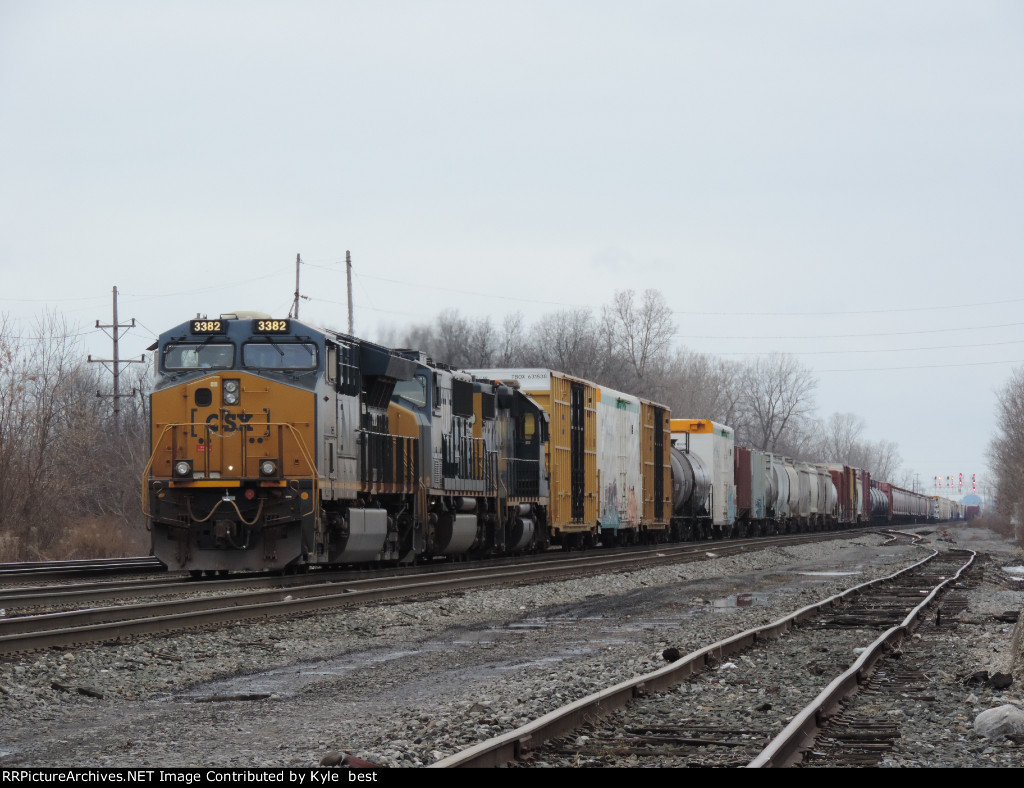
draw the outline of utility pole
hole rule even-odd
[[[130,324],[118,324],[118,291],[116,286],[113,286],[113,323],[109,325],[102,325],[97,319],[96,327],[104,330],[113,339],[113,359],[93,359],[89,354],[88,362],[105,364],[113,364],[111,368],[113,376],[113,395],[106,395],[97,390],[97,397],[112,396],[115,431],[120,432],[120,409],[119,402],[122,397],[134,396],[136,390],[126,394],[120,394],[119,384],[120,364],[145,363],[145,355],[141,355],[139,359],[131,359],[121,360],[119,354],[119,340],[121,333],[121,329],[129,329],[135,327],[135,321],[133,317]],[[108,333],[107,329],[112,329]]]
[[[293,308],[289,313],[289,317],[299,318],[300,283],[300,267],[301,261],[300,254],[296,254],[296,282],[294,296]]]
[[[346,254],[347,280],[348,310],[348,331],[349,335],[353,335],[353,310],[352,287],[352,274],[351,253],[347,249]]]

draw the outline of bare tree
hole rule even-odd
[[[786,432],[803,426],[801,422],[811,416],[814,408],[814,392],[818,383],[808,368],[804,367],[791,356],[782,353],[760,358],[748,367],[744,382],[745,395],[741,405],[749,444],[754,448],[775,452],[781,449],[780,445]]]
[[[818,436],[816,429],[816,422],[812,419],[803,418],[792,421],[787,428],[781,435],[775,447],[775,452],[800,461],[817,462],[821,460],[817,452]]]
[[[827,421],[818,423],[818,438],[815,450],[819,458],[827,462],[832,462],[850,464],[865,426],[864,419],[852,413],[840,413],[836,412],[831,415]]]
[[[456,309],[446,309],[439,314],[433,326],[433,344],[431,355],[437,360],[459,368],[469,366],[473,330],[470,321],[462,316]]]
[[[464,316],[456,309],[445,309],[430,323],[415,324],[403,331],[392,329],[383,332],[383,344],[421,350],[436,361],[458,368],[467,368],[493,366],[498,363],[498,359],[510,353],[510,346],[519,337],[499,336],[488,316],[472,319]],[[510,329],[507,318],[505,331],[516,330],[514,324]]]
[[[1018,368],[1011,373],[1010,379],[997,394],[996,414],[999,432],[989,445],[988,456],[994,473],[996,485],[996,508],[1001,515],[1012,516],[1019,512],[1024,501],[1024,368]]]
[[[568,374],[592,379],[600,377],[603,366],[603,362],[597,328],[590,310],[585,308],[577,308],[546,315],[531,329],[525,361],[527,365],[551,368]]]
[[[874,443],[867,444],[868,458],[864,466],[871,474],[872,478],[879,479],[885,481],[891,481],[899,486],[909,487],[907,478],[898,478],[902,459],[898,449],[898,443],[882,439]]]
[[[603,325],[619,355],[631,366],[638,388],[642,387],[647,375],[667,362],[675,327],[672,318],[672,311],[660,291],[647,288],[638,304],[633,290],[619,291],[615,293],[612,303],[603,307]]]
[[[0,554],[9,560],[126,554],[148,550],[140,504],[140,479],[148,454],[148,414],[143,410],[131,430],[115,428],[110,398],[97,397],[97,390],[109,390],[110,382],[81,356],[72,328],[53,314],[38,319],[32,326],[19,329],[7,318],[0,319]]]
[[[669,360],[661,386],[662,400],[679,418],[701,418],[708,419],[736,428],[739,414],[739,407],[742,396],[743,365],[707,354],[693,352],[683,349],[675,352]]]
[[[466,352],[465,367],[489,367],[494,365],[498,354],[501,340],[494,328],[488,316],[471,321],[469,328],[469,342]]]
[[[526,340],[523,315],[520,311],[505,316],[502,326],[502,332],[500,340],[500,348],[494,360],[494,364],[499,367],[512,367],[521,364],[525,348]]]

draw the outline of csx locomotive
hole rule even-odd
[[[241,312],[186,321],[161,335],[156,345],[156,380],[151,399],[151,456],[143,478],[143,508],[151,526],[153,554],[170,568],[202,573],[303,569],[309,566],[412,562],[437,557],[488,556],[540,550],[763,533],[867,522],[876,490],[864,472],[837,466],[838,473],[734,446],[730,428],[704,420],[675,420],[665,406],[548,369],[456,370],[415,351],[393,349],[295,320]],[[891,519],[893,488],[887,484]]]
[[[565,522],[549,523],[549,487],[544,454],[549,444],[549,419],[538,403],[507,383],[483,380],[436,363],[415,351],[394,350],[294,320],[239,312],[214,319],[192,319],[162,334],[155,345],[157,376],[152,397],[151,457],[144,478],[144,509],[151,522],[153,554],[171,568],[202,572],[241,570],[283,570],[317,564],[410,562],[422,557],[523,552],[571,538],[572,516]]]

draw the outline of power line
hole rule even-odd
[[[580,308],[579,305],[567,303],[534,299],[518,298],[512,296],[496,295],[484,293],[411,282],[407,280],[399,280],[383,277],[363,274],[364,278],[409,286],[420,290],[425,289],[464,295],[510,301],[576,308]]]
[[[36,335],[29,336],[21,335],[12,335],[0,334],[5,339],[28,341],[57,340],[62,339],[70,339],[89,335],[99,333],[100,328],[93,328],[88,330],[72,333],[58,334]]]
[[[6,301],[24,303],[43,303],[69,301],[98,301],[99,297],[82,297],[60,298],[15,298],[4,296],[0,296],[0,301]]]
[[[969,362],[946,364],[887,367],[863,368],[841,369],[829,369],[813,370],[817,373],[846,372],[872,372],[876,371],[895,372],[928,369],[939,369],[1002,364],[1024,364],[1024,360],[1005,360],[1003,361],[975,362]]]
[[[690,316],[744,316],[759,317],[763,316],[780,317],[828,316],[835,315],[847,316],[862,315],[897,314],[930,311],[947,311],[951,309],[959,309],[1024,303],[1024,299],[1008,299],[994,301],[886,309],[808,311],[804,312],[756,311],[705,311],[673,310],[673,315]],[[365,278],[418,288],[504,300],[577,308],[582,305],[569,303],[491,294],[439,286],[364,274]],[[333,261],[328,265],[316,265],[304,261],[303,265],[324,270],[335,270],[332,266],[344,264],[344,261]]]
[[[317,302],[337,305],[340,306],[347,306],[346,302],[323,298],[315,296],[303,296],[303,299],[312,302]],[[410,316],[409,310],[390,310],[368,306],[364,306],[360,308],[376,312],[401,315]]]
[[[692,316],[771,316],[778,317],[852,315],[893,314],[928,311],[946,311],[953,309],[970,308],[1022,303],[1024,299],[1008,299],[997,301],[914,307],[886,309],[858,310],[839,310],[796,312],[781,312],[697,311],[675,310],[672,314]]]
[[[223,284],[219,284],[205,287],[181,291],[154,293],[150,294],[142,293],[123,293],[121,294],[139,300],[165,298],[168,297],[175,297],[213,291],[219,291],[223,292],[225,288]],[[281,276],[280,271],[259,276],[246,277],[244,281],[236,281],[231,283],[233,287],[249,285],[251,283],[262,281],[267,279]]]
[[[910,348],[880,348],[845,350],[799,351],[788,352],[784,354],[797,356],[820,355],[857,354],[869,353],[871,354],[884,353],[941,350],[980,348],[1019,344],[1024,344],[1024,340],[1017,340],[1013,341],[939,346],[933,346]],[[738,352],[716,353],[714,355],[733,356],[770,355],[774,352],[782,351],[754,352]]]
[[[1022,322],[1010,323],[980,326],[934,329],[909,331],[884,332],[849,334],[781,335],[697,335],[673,334],[673,338],[686,339],[727,340],[790,340],[813,339],[833,339],[898,336],[941,333],[969,331],[1024,326]]]

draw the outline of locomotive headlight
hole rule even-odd
[[[262,460],[259,467],[261,477],[262,476],[267,477],[276,476],[277,472],[277,463],[273,460]]]
[[[224,380],[223,389],[223,403],[226,405],[238,405],[240,397],[240,382],[234,379]]]
[[[173,476],[180,478],[184,478],[191,477],[192,473],[192,465],[191,461],[181,460],[174,463],[173,468]]]

